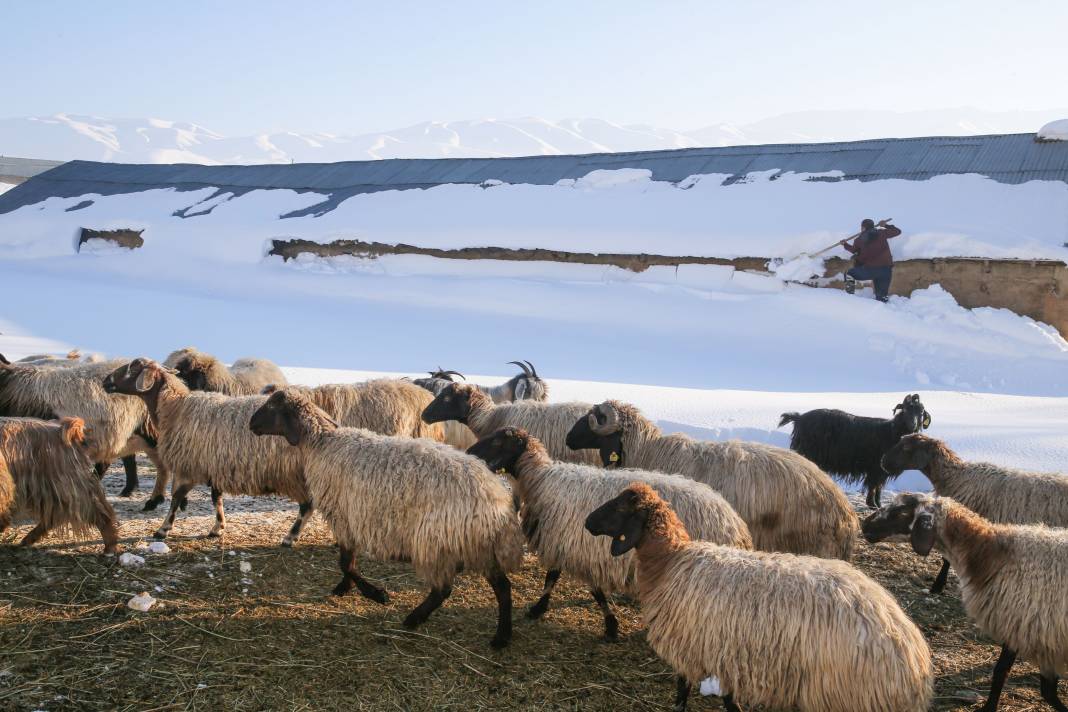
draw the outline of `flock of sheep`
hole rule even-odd
[[[983,710],[996,711],[1002,687],[1017,654],[1040,667],[1042,697],[1054,709],[1068,712],[1057,696],[1057,678],[1068,666],[1068,528],[1068,478],[962,461],[943,443],[920,433],[932,421],[916,393],[906,397],[889,419],[859,417],[833,409],[784,414],[781,425],[794,423],[790,450],[757,443],[699,441],[682,434],[665,434],[632,405],[612,400],[599,404],[548,402],[548,388],[529,362],[513,362],[523,371],[495,389],[454,381],[459,373],[439,369],[421,380],[391,379],[310,388],[288,385],[281,371],[267,360],[243,359],[230,366],[194,349],[181,349],[160,363],[144,358],[111,361],[40,356],[12,363],[0,356],[0,531],[18,514],[37,523],[21,543],[31,545],[54,528],[99,529],[106,554],[118,549],[118,524],[98,479],[114,459],[124,460],[127,496],[138,487],[135,454],[147,454],[159,473],[146,511],[164,503],[171,481],[170,506],[155,536],[166,537],[193,486],[208,485],[216,517],[208,536],[220,536],[226,526],[224,494],[279,495],[299,503],[299,515],[281,544],[292,546],[315,509],[326,519],[339,546],[341,578],[333,594],[358,593],[383,604],[389,593],[360,575],[359,556],[409,562],[430,591],[403,623],[415,628],[448,598],[457,572],[484,575],[499,604],[493,648],[507,647],[513,633],[510,573],[518,569],[527,547],[547,570],[544,591],[527,616],[542,616],[563,573],[583,581],[603,613],[606,638],[619,634],[607,594],[622,593],[639,599],[650,645],[678,674],[675,710],[685,709],[692,683],[706,681],[730,711],[746,706],[819,712],[920,712],[929,708],[934,683],[930,650],[920,631],[886,590],[849,564],[858,533],[873,542],[901,536],[923,557],[936,548],[945,560],[932,592],[942,591],[950,565],[958,573],[965,610],[982,631],[1004,645]],[[903,495],[879,509],[881,488],[904,469],[921,469],[938,495]],[[864,484],[873,511],[862,523],[830,475]]]

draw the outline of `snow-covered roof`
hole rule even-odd
[[[1068,142],[1041,142],[1032,133],[982,136],[887,139],[817,144],[784,144],[620,153],[510,158],[396,159],[315,164],[218,166],[181,164],[143,165],[72,161],[45,172],[0,197],[0,215],[51,197],[72,197],[89,194],[116,195],[158,188],[196,190],[209,187],[238,195],[261,188],[279,188],[327,194],[327,201],[308,209],[309,215],[329,212],[350,196],[387,190],[425,188],[446,184],[478,184],[489,180],[517,184],[550,185],[564,179],[578,179],[592,171],[630,168],[650,170],[654,181],[679,182],[692,175],[722,174],[727,185],[755,172],[825,174],[811,179],[824,181],[900,179],[921,180],[948,174],[979,174],[1001,183],[1018,184],[1033,180],[1068,181]]]

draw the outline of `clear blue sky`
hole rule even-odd
[[[1068,10],[1067,0],[891,2],[821,1],[568,1],[320,2],[227,1],[207,2],[0,0],[1,117],[40,115],[60,112],[194,121],[226,134],[285,129],[350,133],[390,129],[427,120],[533,116],[550,118],[597,117],[624,123],[646,123],[685,130],[723,121],[744,122],[797,110],[858,108],[911,110],[964,106],[995,110],[1068,107],[1067,57],[1064,41]]]

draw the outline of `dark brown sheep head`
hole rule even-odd
[[[424,410],[421,417],[423,421],[430,424],[450,420],[455,420],[465,424],[471,411],[471,400],[477,390],[473,385],[454,383],[444,388]]]
[[[141,357],[134,360],[118,368],[106,377],[103,382],[103,388],[108,394],[140,395],[148,393],[160,387],[164,381],[163,374],[167,371],[153,360]]]
[[[881,466],[888,474],[898,475],[906,470],[918,470],[925,471],[931,463],[939,449],[944,447],[941,442],[928,436],[917,433],[904,436],[884,454],[881,460]]]
[[[272,393],[265,403],[254,412],[249,422],[250,430],[257,436],[270,435],[283,436],[291,446],[299,446],[311,432],[337,428],[338,424],[323,411],[314,405],[308,397],[294,390],[283,388]]]
[[[480,440],[468,449],[467,453],[485,461],[489,469],[499,474],[510,474],[516,477],[516,464],[518,460],[527,450],[528,444],[531,438],[524,429],[510,426],[500,429]]]
[[[610,553],[614,556],[620,556],[637,547],[641,547],[646,540],[651,539],[672,549],[690,540],[684,526],[665,501],[648,484],[637,482],[627,487],[616,497],[597,508],[585,520],[585,529],[594,536],[609,536],[611,540]]]
[[[570,450],[595,449],[599,450],[603,466],[607,468],[618,468],[624,466],[624,451],[622,439],[622,424],[619,413],[610,400],[593,407],[586,415],[577,420],[566,437],[566,444]]]
[[[867,542],[874,543],[893,538],[907,538],[915,552],[925,557],[932,549],[935,541],[935,518],[932,510],[933,498],[920,494],[900,493],[892,503],[877,510],[868,516],[862,523],[862,532]]]

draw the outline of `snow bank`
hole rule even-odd
[[[1068,119],[1062,119],[1050,122],[1046,124],[1038,131],[1037,136],[1038,140],[1053,141],[1064,141],[1068,140]]]
[[[652,180],[648,169],[594,170],[582,179],[550,185],[443,185],[424,190],[393,190],[354,196],[334,207],[326,195],[280,190],[257,190],[238,197],[211,189],[183,192],[159,189],[124,195],[53,198],[0,215],[0,256],[18,258],[68,254],[70,235],[80,228],[145,227],[147,242],[161,244],[173,236],[210,259],[212,254],[242,252],[245,260],[258,260],[265,239],[287,235],[322,242],[345,238],[446,249],[490,246],[571,251],[731,257],[789,257],[816,251],[857,230],[861,218],[894,215],[905,234],[891,242],[897,258],[967,256],[1065,259],[1068,255],[1068,183],[1038,180],[1011,186],[977,175],[946,175],[926,180],[834,181],[834,177],[762,171],[725,186],[723,175],[694,176],[677,184]],[[847,256],[843,248],[835,248],[825,256]]]

